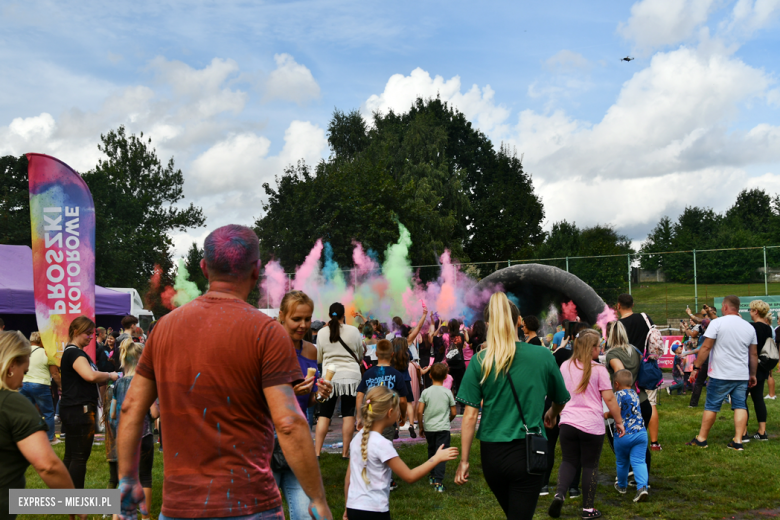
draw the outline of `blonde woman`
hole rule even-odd
[[[46,435],[46,425],[37,410],[19,391],[23,384],[23,379],[28,369],[31,350],[30,344],[20,332],[0,331],[0,459],[3,470],[0,479],[0,516],[14,520],[16,516],[9,514],[9,489],[25,489],[25,473],[28,466],[32,465],[45,484],[52,489],[73,489],[73,483],[67,470],[53,450]]]
[[[54,445],[62,442],[55,438],[55,426],[54,417],[55,413],[51,390],[51,381],[54,373],[58,374],[56,361],[50,360],[42,344],[39,332],[31,332],[30,339],[31,347],[30,364],[20,393],[26,397],[36,406],[46,421],[49,441]]]
[[[62,431],[66,434],[64,462],[77,489],[83,489],[87,463],[90,456],[95,433],[95,417],[98,405],[98,385],[117,380],[118,376],[115,372],[99,372],[93,361],[83,350],[91,341],[94,336],[95,328],[94,322],[86,316],[79,316],[72,321],[69,327],[69,341],[62,355],[61,362],[62,397],[60,401],[60,414],[62,422]]]
[[[125,339],[120,346],[120,362],[125,375],[114,384],[114,394],[110,408],[111,426],[115,436],[120,422],[122,405],[135,375],[136,369],[143,350],[143,344],[134,342],[130,339]],[[144,418],[140,447],[139,472],[139,480],[144,491],[146,515],[142,512],[142,519],[150,519],[149,514],[151,510],[152,496],[152,472],[154,460],[154,440],[152,428],[153,421],[159,418],[159,408],[155,402]],[[116,466],[113,467],[111,477],[113,481],[115,476]]]
[[[607,323],[607,340],[606,367],[613,385],[615,373],[623,369],[629,370],[633,378],[632,387],[636,386],[640,366],[643,359],[639,351],[630,344],[623,324],[619,321]],[[640,404],[640,412],[645,425],[648,426],[652,417],[653,407],[644,389],[640,389],[638,393]],[[646,463],[649,476],[651,468],[651,451],[649,446],[646,452]]]
[[[508,518],[529,520],[533,517],[542,484],[541,476],[527,473],[525,438],[526,431],[544,434],[543,414],[546,394],[553,402],[551,409],[554,417],[559,414],[570,397],[558,367],[550,351],[544,347],[518,342],[516,325],[517,319],[504,292],[492,294],[485,317],[487,328],[486,347],[472,358],[462,382],[456,399],[466,406],[462,423],[462,445],[461,460],[456,473],[455,482],[460,485],[465,484],[469,477],[469,455],[475,432],[479,409],[482,405],[482,416],[477,434],[480,441],[482,467],[486,481]],[[514,398],[511,384],[516,389],[523,416],[528,422],[524,424]]]
[[[768,441],[768,436],[766,432],[767,410],[764,398],[764,384],[771,374],[758,363],[756,374],[757,384],[748,390],[748,394],[752,399],[758,426],[757,432],[752,436],[748,436],[747,427],[749,420],[749,411],[742,442],[745,443],[751,440],[760,441]],[[754,300],[750,302],[749,309],[750,314],[757,339],[757,353],[759,358],[768,338],[774,338],[774,332],[770,324],[769,314],[770,310],[769,305],[762,300]]]
[[[293,342],[301,372],[301,382],[293,386],[293,391],[303,414],[306,415],[309,408],[314,405],[318,390],[325,396],[330,395],[332,388],[329,382],[322,379],[318,382],[316,377],[317,367],[317,349],[315,345],[303,339],[311,328],[314,302],[305,292],[294,290],[285,294],[280,304],[279,321]],[[271,466],[275,480],[287,503],[290,520],[307,520],[311,518],[308,508],[310,501],[292,470],[285,463],[281,464],[275,453]],[[275,440],[274,450],[278,449],[278,440]]]

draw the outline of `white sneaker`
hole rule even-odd
[[[764,399],[769,400],[775,400],[777,396],[776,395],[774,396],[770,396],[768,395],[764,397],[766,398]]]
[[[55,438],[49,443],[53,446],[61,443],[64,442],[57,438]]]

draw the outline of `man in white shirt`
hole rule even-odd
[[[721,311],[723,316],[712,321],[704,334],[705,339],[700,350],[691,375],[691,380],[695,379],[703,363],[709,359],[707,396],[699,434],[687,444],[706,448],[708,434],[724,401],[730,397],[733,412],[736,435],[726,447],[742,452],[742,437],[747,421],[747,411],[746,400],[748,388],[756,385],[756,371],[758,362],[756,333],[754,328],[739,315],[740,300],[735,296],[726,296],[723,301]]]

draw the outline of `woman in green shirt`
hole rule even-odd
[[[462,437],[461,460],[456,473],[455,482],[462,485],[468,481],[470,448],[474,437],[479,410],[482,406],[482,418],[476,436],[480,440],[481,458],[485,480],[509,519],[532,519],[542,483],[540,475],[527,474],[525,439],[526,431],[544,434],[543,414],[546,394],[552,398],[551,417],[556,417],[570,397],[559,369],[550,351],[544,347],[519,342],[515,326],[519,313],[513,313],[506,295],[500,292],[491,296],[485,319],[488,324],[486,347],[473,357],[460,386],[457,400],[466,406],[462,422]],[[527,424],[523,423],[509,383],[510,379],[514,385]]]
[[[17,516],[9,513],[9,489],[23,489],[25,485],[25,471],[31,463],[44,482],[51,488],[74,488],[73,483],[64,465],[52,449],[46,433],[47,426],[42,420],[39,413],[28,399],[19,393],[24,376],[28,369],[31,350],[30,344],[20,332],[0,331],[0,462],[0,519],[13,519]]]

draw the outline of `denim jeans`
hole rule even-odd
[[[614,447],[616,460],[618,483],[619,487],[623,488],[627,488],[627,479],[629,471],[629,467],[633,467],[634,477],[637,483],[637,488],[646,487],[648,482],[648,471],[645,458],[647,449],[648,439],[646,429],[642,431],[614,438]]]
[[[174,517],[168,517],[161,513],[159,516],[159,520],[283,520],[285,519],[282,508],[279,507],[274,509],[258,513],[248,515],[227,517],[213,518],[206,517],[194,519]]]
[[[50,386],[37,383],[24,382],[20,393],[29,399],[33,404],[37,406],[44,419],[48,429],[48,435],[49,441],[53,441],[55,434],[54,409]]]
[[[723,380],[710,377],[705,404],[705,410],[717,413],[720,411],[722,404],[729,395],[731,398],[731,410],[742,409],[747,410],[746,400],[748,392],[748,381],[730,380]]]
[[[293,471],[289,470],[290,469],[280,472],[273,471],[274,478],[280,490],[286,499],[289,509],[289,516],[290,520],[310,520],[311,517],[308,511],[310,500],[303,490]]]
[[[669,387],[669,391],[672,392],[676,391],[677,395],[681,395],[685,388],[684,387],[685,383],[684,380],[680,379],[679,381],[675,380],[674,384]]]

